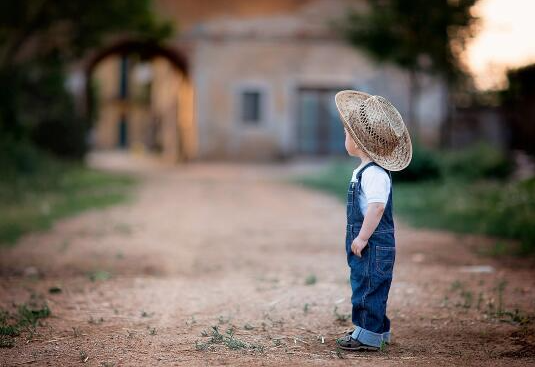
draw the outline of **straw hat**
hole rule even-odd
[[[388,100],[380,96],[373,96],[366,93],[350,90],[346,90],[336,93],[335,102],[344,125],[356,144],[369,155],[371,159],[384,168],[391,171],[400,171],[408,166],[412,157],[412,146],[409,134],[399,112]]]

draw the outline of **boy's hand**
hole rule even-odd
[[[351,245],[351,249],[354,254],[360,257],[361,257],[361,253],[363,249],[367,246],[368,241],[367,240],[363,240],[357,236],[353,241]]]

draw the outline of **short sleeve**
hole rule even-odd
[[[386,205],[389,195],[391,186],[390,177],[383,169],[373,166],[363,172],[361,186],[367,203],[383,203]]]

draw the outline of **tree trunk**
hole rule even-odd
[[[418,141],[420,138],[420,131],[418,115],[416,109],[419,96],[420,92],[420,85],[418,77],[417,71],[412,68],[409,72],[409,101],[408,108],[407,125],[415,141]]]
[[[455,109],[451,92],[451,86],[447,83],[446,98],[445,96],[446,110],[446,115],[441,125],[440,134],[440,146],[442,149],[451,148],[451,132],[453,124],[453,120],[455,117]]]

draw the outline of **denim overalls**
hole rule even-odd
[[[386,314],[386,308],[389,290],[391,285],[395,254],[394,225],[392,211],[392,184],[384,212],[378,226],[369,239],[367,245],[361,253],[362,257],[356,256],[351,250],[351,244],[358,235],[364,219],[359,206],[359,195],[361,188],[362,173],[369,167],[377,164],[372,162],[365,165],[358,173],[355,182],[350,182],[347,200],[347,218],[346,245],[347,261],[350,268],[350,281],[352,289],[352,322],[356,327],[352,337],[362,343],[373,346],[380,347],[383,339],[390,340],[390,321]],[[389,175],[392,183],[390,171]]]

